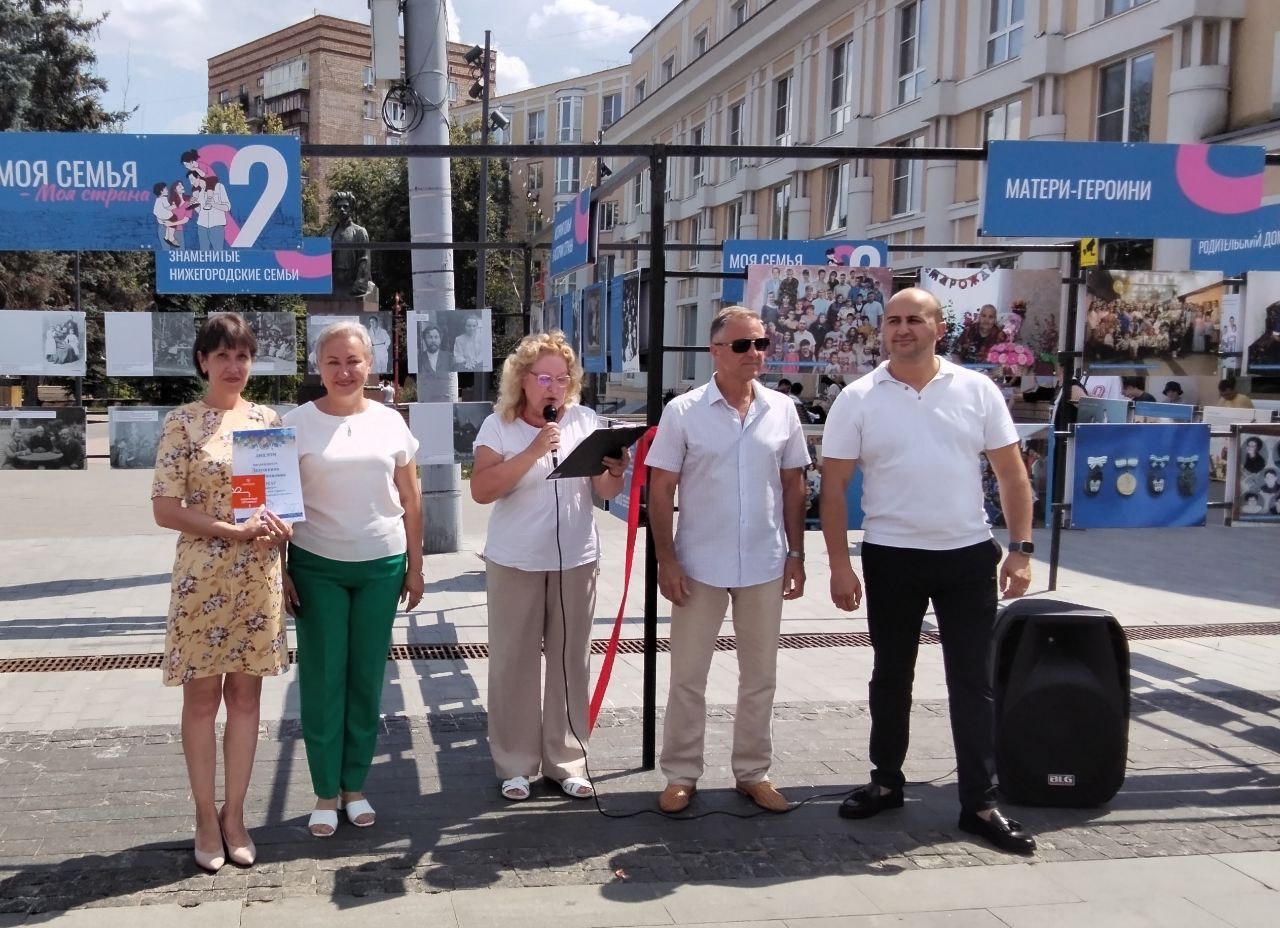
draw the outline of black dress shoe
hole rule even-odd
[[[1025,854],[1034,853],[1036,846],[1035,838],[1024,829],[1021,823],[1007,818],[997,810],[993,810],[991,816],[985,819],[974,812],[962,812],[959,821],[959,827],[962,831],[980,836],[998,848],[1007,851]]]
[[[851,819],[863,819],[872,817],[885,810],[901,808],[904,802],[903,790],[898,789],[884,794],[875,783],[854,790],[851,795],[843,800],[838,811],[840,817]]]

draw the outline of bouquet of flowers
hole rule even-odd
[[[991,347],[988,351],[986,359],[988,363],[994,364],[1013,372],[1025,373],[1035,362],[1036,358],[1035,353],[1026,345],[1010,342],[1001,342]]]

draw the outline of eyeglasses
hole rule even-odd
[[[534,378],[539,387],[546,389],[553,385],[563,388],[567,388],[571,381],[571,377],[567,375],[554,376],[549,374],[541,373],[529,372]]]
[[[749,348],[754,346],[757,351],[764,352],[769,348],[771,341],[769,337],[762,337],[753,339],[747,338],[736,339],[729,342],[717,342],[712,344],[718,346],[726,346],[730,347],[733,353],[742,354],[747,352]]]

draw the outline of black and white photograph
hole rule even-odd
[[[415,460],[422,465],[451,465],[455,463],[453,402],[420,402],[409,404],[409,429],[420,444]]]
[[[85,377],[86,326],[84,313],[70,310],[6,310],[0,313],[0,375]]]
[[[240,313],[257,337],[257,353],[251,370],[254,375],[291,376],[297,374],[297,345],[296,320],[293,313],[277,312],[245,311]]]
[[[487,372],[493,370],[492,331],[490,321],[490,309],[458,310],[439,314],[446,333],[446,345],[450,347],[454,370],[461,372]]]
[[[622,367],[623,372],[640,372],[640,271],[634,271],[622,276],[622,327],[624,333]]]
[[[410,312],[408,316],[407,350],[410,373],[419,377],[436,378],[452,372],[480,372],[493,370],[491,312],[488,308],[477,310],[431,311]],[[419,399],[442,400],[447,398],[447,391],[437,391],[441,395],[428,397],[419,389]]]
[[[318,373],[315,353],[317,340],[322,331],[330,325],[339,322],[355,322],[364,326],[369,333],[373,348],[373,372],[378,374],[391,373],[390,358],[390,334],[392,330],[391,312],[386,312],[352,314],[314,313],[308,315],[306,329],[307,355],[307,373],[312,374]]]
[[[594,373],[603,373],[607,369],[605,353],[607,344],[606,329],[607,320],[604,299],[604,283],[587,286],[583,291],[582,298],[584,331],[582,361],[585,370]]]
[[[196,331],[194,313],[166,312],[152,313],[152,376],[195,376],[193,353]]]
[[[1225,291],[1220,272],[1111,271],[1097,268],[1088,275],[1087,311],[1082,318],[1084,352],[1083,359],[1086,371],[1162,376],[1212,375],[1219,370],[1219,346],[1223,336],[1221,312]]]
[[[486,402],[453,403],[453,434],[455,461],[459,463],[473,462],[474,457],[474,443],[483,422],[493,411],[493,404]]]
[[[1233,496],[1232,521],[1280,523],[1280,425],[1259,425],[1233,426],[1234,464],[1235,486]]]
[[[113,406],[108,409],[108,431],[110,467],[114,469],[149,469],[154,468],[157,448],[163,428],[164,417],[175,407],[131,407]]]
[[[0,409],[0,470],[84,470],[86,466],[86,418],[84,407],[65,407],[56,409]]]
[[[1209,476],[1212,481],[1227,482],[1230,471],[1230,460],[1234,444],[1230,437],[1218,437],[1211,433],[1227,433],[1236,425],[1252,428],[1254,424],[1270,423],[1271,412],[1257,409],[1211,406],[1206,405],[1201,409],[1200,421],[1211,426]]]
[[[1280,371],[1280,271],[1258,272],[1250,271],[1247,278],[1243,317],[1238,323],[1240,331],[1240,345],[1238,349],[1242,354],[1243,372],[1272,375]]]

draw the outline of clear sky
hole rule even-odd
[[[86,15],[110,14],[93,41],[100,74],[110,83],[104,102],[108,109],[136,109],[125,131],[143,133],[195,133],[207,105],[207,58],[319,13],[368,22],[367,0],[128,0],[82,0]],[[450,39],[482,45],[484,29],[491,29],[498,54],[498,92],[507,92],[624,64],[629,60],[629,49],[675,4],[673,0],[471,0],[449,0]]]

